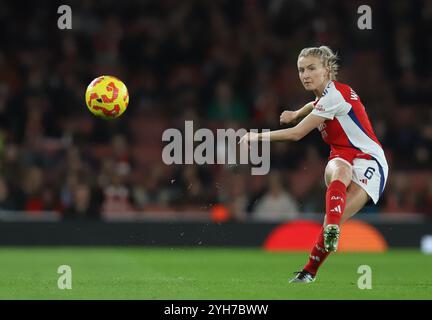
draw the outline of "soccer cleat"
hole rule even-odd
[[[337,251],[340,232],[340,229],[338,225],[332,224],[330,224],[325,227],[323,236],[324,238],[324,246],[326,251],[329,252],[335,252]]]
[[[304,270],[301,271],[293,273],[297,275],[288,282],[290,283],[310,283],[315,281],[315,276],[314,276],[310,273]]]

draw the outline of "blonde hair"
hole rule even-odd
[[[304,48],[299,54],[298,58],[303,57],[311,56],[318,57],[322,63],[324,67],[328,67],[330,71],[329,75],[331,80],[335,80],[339,70],[339,66],[337,62],[338,58],[337,54],[332,51],[328,46],[322,46],[318,47],[314,47]]]

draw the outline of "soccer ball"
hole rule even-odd
[[[87,87],[85,98],[88,109],[95,115],[104,119],[113,119],[117,118],[125,112],[129,102],[129,96],[127,88],[121,80],[115,77],[104,75],[93,80]]]

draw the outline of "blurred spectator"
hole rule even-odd
[[[54,187],[48,186],[47,185],[42,192],[43,211],[53,211],[59,214],[65,209],[62,206],[58,195],[58,191],[53,188]]]
[[[63,213],[63,219],[66,220],[100,219],[100,209],[96,201],[98,197],[94,193],[89,185],[81,183],[75,186],[73,192],[73,204],[66,209]]]
[[[4,178],[0,176],[0,210],[11,210],[15,209],[14,204],[11,198],[10,197],[10,191],[8,186]]]
[[[259,221],[282,221],[297,218],[299,210],[295,200],[285,189],[282,183],[280,173],[272,173],[269,177],[269,183],[268,190],[261,199],[259,199],[253,211],[253,219]]]
[[[213,99],[210,104],[208,114],[208,118],[212,120],[227,120],[244,121],[249,118],[248,111],[246,107],[239,97],[234,96],[231,87],[228,83],[224,82],[220,82],[217,86],[215,90],[215,95]]]
[[[126,137],[123,135],[117,134],[113,136],[111,143],[113,157],[116,163],[116,172],[121,175],[129,175],[132,170],[132,165],[130,153],[130,149],[127,142]]]
[[[228,210],[231,221],[244,221],[248,219],[247,212],[250,199],[246,175],[235,172],[226,172],[220,185],[218,183],[218,202],[225,205]]]
[[[23,202],[24,210],[30,213],[37,214],[44,210],[44,203],[42,195],[43,191],[44,183],[44,172],[38,167],[34,166],[26,169],[22,177],[22,187],[24,200]]]
[[[432,113],[429,98],[432,87],[429,32],[432,6],[430,1],[393,1],[385,4],[371,3],[378,24],[373,32],[360,31],[351,23],[356,16],[356,1],[334,1],[334,6],[322,6],[318,1],[194,1],[161,1],[148,4],[133,0],[103,6],[82,0],[73,3],[74,27],[67,34],[40,21],[40,15],[22,15],[22,5],[13,2],[0,4],[0,24],[3,40],[0,50],[0,178],[0,202],[5,207],[33,212],[40,210],[75,210],[79,200],[80,217],[90,216],[90,210],[103,202],[102,210],[105,215],[120,218],[136,217],[137,212],[157,203],[182,212],[192,207],[205,210],[218,201],[226,207],[234,220],[242,221],[248,218],[246,212],[259,208],[258,217],[273,205],[275,214],[281,215],[294,212],[322,212],[325,204],[323,174],[329,151],[316,129],[299,143],[278,143],[271,146],[271,169],[280,171],[280,181],[252,178],[249,171],[232,173],[232,166],[183,166],[179,169],[163,166],[157,154],[161,144],[159,131],[170,126],[182,128],[185,120],[193,120],[195,128],[279,128],[279,113],[284,109],[294,110],[314,98],[299,83],[296,67],[297,55],[302,48],[316,44],[328,44],[341,55],[340,81],[350,84],[360,95],[389,160],[390,173],[384,196],[376,208],[380,212],[416,212],[431,216]],[[128,111],[116,121],[102,121],[90,115],[83,102],[84,87],[100,74],[114,74],[127,83],[131,99]],[[56,11],[51,4],[35,2],[27,5],[28,12]],[[282,187],[284,183],[296,186],[289,192]],[[93,191],[93,184],[102,190],[101,195]],[[284,202],[294,210],[282,209]],[[308,28],[300,22],[309,19]],[[219,144],[216,153],[227,146]]]
[[[171,199],[171,204],[178,209],[185,209],[193,207],[198,208],[203,208],[208,206],[214,201],[211,188],[209,188],[211,181],[207,171],[204,167],[200,167],[192,165],[183,165],[174,175],[173,182],[171,185],[171,191],[170,195]]]
[[[74,189],[77,187],[78,183],[78,176],[74,174],[68,174],[60,190],[60,200],[62,207],[67,208],[73,206],[74,200]]]
[[[167,187],[167,183],[164,184],[162,180],[162,170],[156,166],[148,175],[145,179],[140,178],[133,188],[133,201],[138,210],[146,210],[147,207],[153,207],[158,205],[163,206],[167,206],[168,202],[173,198],[172,192],[176,192]],[[175,184],[175,179],[172,179],[170,185]]]
[[[101,211],[103,218],[108,220],[115,219],[125,219],[132,218],[136,216],[135,209],[133,205],[132,200],[133,199],[131,190],[124,180],[123,177],[118,174],[114,173],[110,178],[110,182],[103,190],[103,199]]]

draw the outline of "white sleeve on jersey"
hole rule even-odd
[[[326,89],[327,91],[323,97],[321,97],[312,110],[312,114],[313,114],[332,120],[335,116],[339,116],[347,114],[351,108],[350,104],[346,102],[341,93],[336,89],[334,85],[332,85]]]

